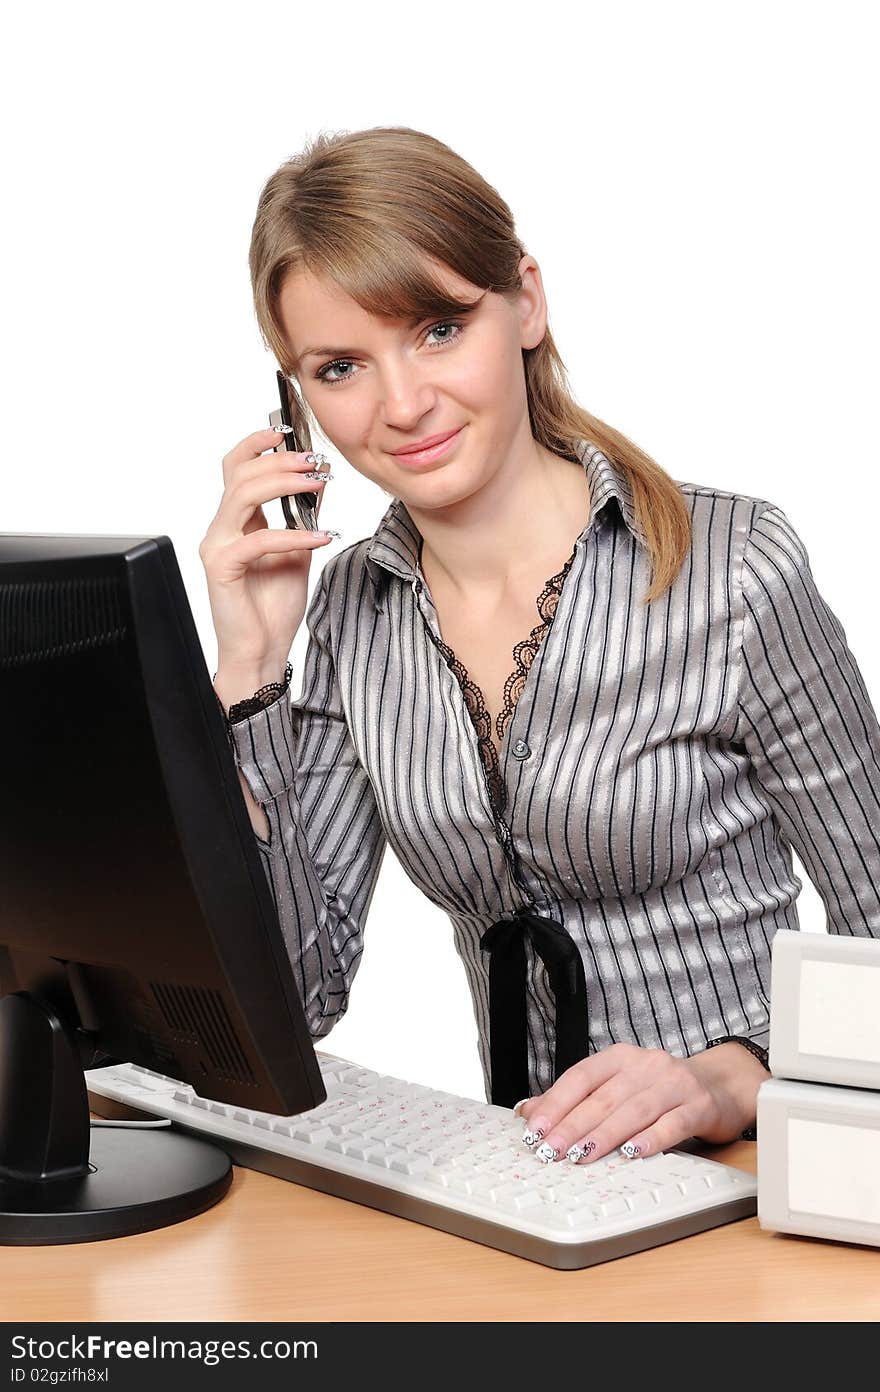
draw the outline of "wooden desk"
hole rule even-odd
[[[166,1229],[104,1242],[40,1248],[0,1248],[0,1284],[4,1321],[240,1320],[329,1321],[875,1321],[880,1315],[880,1250],[762,1231],[754,1217],[580,1271],[561,1272],[393,1216],[252,1171],[236,1168],[232,1189],[218,1205],[200,1216]],[[726,1147],[706,1147],[702,1154],[755,1172],[756,1146],[739,1141]]]

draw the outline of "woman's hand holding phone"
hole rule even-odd
[[[282,680],[290,648],[306,613],[311,552],[328,541],[333,533],[269,528],[262,505],[272,499],[309,489],[317,491],[317,512],[326,482],[305,477],[315,469],[306,452],[273,451],[281,436],[272,427],[244,437],[223,459],[224,491],[216,514],[198,549],[206,573],[212,617],[218,643],[218,672],[214,687],[225,707],[250,695],[264,683]]]

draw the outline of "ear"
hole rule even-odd
[[[517,308],[521,323],[520,331],[521,345],[523,349],[534,348],[543,340],[547,325],[547,308],[540,269],[537,262],[533,256],[526,254],[520,260],[518,270],[522,283],[517,302]]]

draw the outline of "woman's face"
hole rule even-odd
[[[524,285],[515,302],[485,291],[436,264],[448,289],[472,306],[465,314],[445,320],[429,319],[415,325],[370,315],[333,283],[319,281],[307,272],[289,273],[280,294],[280,309],[300,391],[325,436],[358,471],[392,494],[439,505],[469,493],[505,458],[514,440],[529,432],[522,350],[540,343],[546,329],[546,305],[537,262],[524,255],[519,268]],[[399,461],[392,451],[430,437],[462,428],[451,449],[438,459],[414,469]]]

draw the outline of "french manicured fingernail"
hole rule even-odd
[[[538,1116],[526,1125],[522,1138],[524,1144],[531,1147],[535,1145],[544,1138],[550,1125],[548,1120],[542,1116]]]
[[[293,427],[288,424],[285,423],[272,426],[272,430],[277,433],[287,434],[293,432]]]
[[[538,1159],[543,1163],[549,1163],[558,1159],[560,1153],[558,1149],[544,1141],[538,1148],[535,1153]]]
[[[596,1143],[591,1140],[587,1139],[572,1146],[567,1153],[567,1158],[573,1163],[577,1163],[581,1160],[590,1156],[596,1148]]]
[[[517,1102],[512,1109],[514,1114],[519,1115],[519,1110],[524,1104],[531,1099],[527,1097]]]
[[[621,1153],[628,1158],[637,1158],[641,1153],[640,1147],[632,1142],[628,1142],[620,1146],[620,1153]]]
[[[323,465],[329,463],[329,461],[326,456],[321,453],[307,453],[305,462],[312,464],[319,464]]]
[[[313,470],[311,471],[306,471],[303,476],[309,479],[319,481],[323,481],[325,482],[333,479],[332,473],[326,473],[322,471]]]

